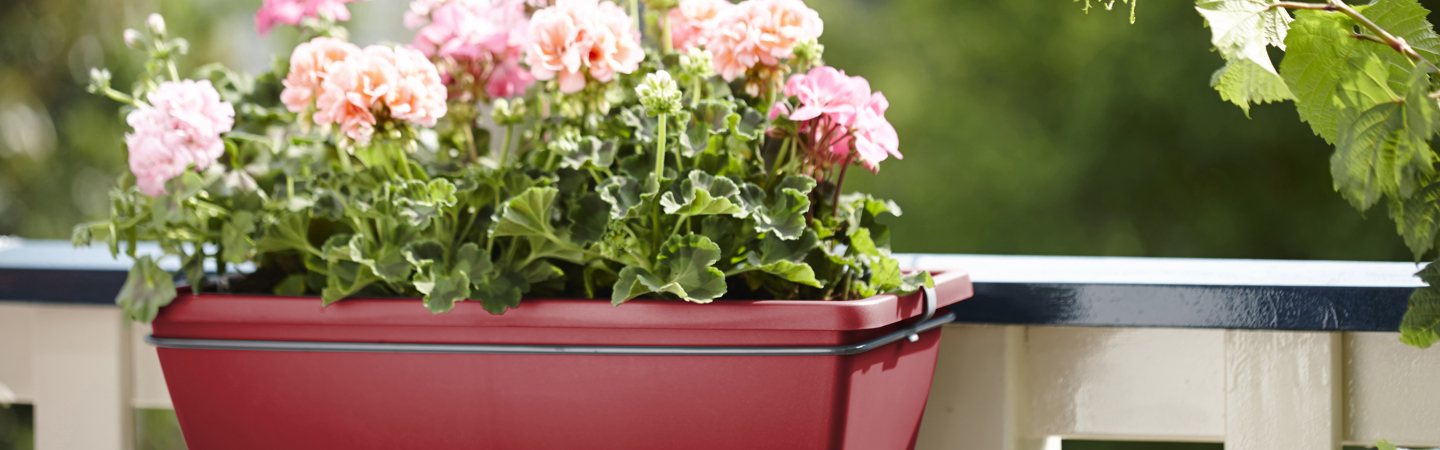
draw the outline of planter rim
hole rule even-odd
[[[157,321],[168,323],[190,323],[343,326],[365,325],[447,327],[597,328],[732,330],[804,330],[847,331],[879,328],[924,314],[922,292],[901,296],[887,294],[846,301],[763,300],[718,300],[709,304],[697,304],[671,299],[637,299],[613,308],[608,300],[588,299],[528,299],[502,315],[491,315],[478,302],[461,301],[448,313],[432,314],[420,304],[421,299],[348,299],[323,307],[317,297],[265,296],[238,294],[193,294],[183,290],[176,301],[162,309]],[[935,281],[936,307],[942,308],[973,296],[973,289],[968,273],[962,270],[931,271]]]

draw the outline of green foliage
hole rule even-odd
[[[1338,0],[1322,3],[1275,3],[1259,0],[1198,1],[1197,8],[1212,29],[1212,42],[1228,62],[1225,68],[1215,74],[1211,81],[1224,98],[1237,104],[1248,114],[1251,101],[1276,101],[1293,95],[1300,116],[1321,136],[1336,145],[1330,164],[1335,190],[1361,212],[1388,198],[1390,217],[1417,261],[1434,247],[1440,227],[1440,187],[1435,184],[1435,164],[1438,158],[1430,142],[1440,128],[1440,93],[1434,92],[1440,41],[1426,17],[1429,12],[1413,0],[1379,0],[1373,4],[1352,7]],[[1431,265],[1418,274],[1429,286],[1415,290],[1401,328],[1403,342],[1425,348],[1440,339],[1440,269]],[[1279,74],[1289,86],[1288,93],[1274,83],[1266,45],[1286,50]],[[1292,23],[1284,8],[1302,9]],[[1237,61],[1259,67],[1237,66]]]
[[[373,139],[361,144],[334,130],[311,126],[305,113],[292,114],[277,102],[282,73],[242,74],[214,64],[201,71],[237,109],[236,130],[221,135],[226,152],[203,171],[186,171],[167,183],[165,194],[147,198],[126,179],[114,192],[110,219],[78,226],[72,234],[77,246],[103,240],[116,252],[142,241],[157,241],[167,254],[177,256],[193,289],[207,288],[204,265],[212,260],[223,276],[234,265],[253,263],[257,271],[215,286],[286,295],[319,295],[324,306],[352,297],[418,296],[432,313],[452,311],[459,302],[474,301],[494,315],[520,306],[525,295],[609,297],[617,305],[640,296],[706,303],[718,298],[850,299],[911,288],[929,275],[904,275],[889,254],[889,230],[875,220],[878,214],[899,209],[869,197],[836,201],[845,169],[808,156],[817,153],[803,149],[776,155],[773,150],[792,143],[765,133],[774,126],[755,105],[769,106],[761,97],[733,93],[712,75],[686,74],[686,93],[662,74],[662,57],[610,84],[593,83],[580,93],[564,94],[553,83],[532,88],[527,98],[495,102],[492,128],[476,127],[480,107],[452,97],[449,114],[431,129],[378,113]],[[176,295],[168,274],[142,256],[118,302],[136,320],[147,321]],[[478,136],[505,136],[496,154],[481,156]],[[147,73],[136,92],[173,78],[163,72]],[[96,90],[108,93],[108,78],[100,75]],[[646,78],[648,89],[630,90]]]

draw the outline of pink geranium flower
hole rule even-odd
[[[312,117],[317,125],[338,125],[347,136],[359,143],[368,143],[373,133],[378,117],[386,116],[424,126],[432,126],[447,113],[446,97],[447,93],[435,65],[421,53],[413,49],[370,46],[346,59],[327,66],[316,102],[316,111]],[[389,114],[376,115],[377,111]]]
[[[165,193],[164,184],[192,165],[198,170],[204,169],[221,157],[225,149],[221,134],[230,131],[234,123],[234,110],[231,104],[221,101],[219,94],[208,80],[199,81],[185,80],[180,82],[164,82],[146,96],[147,102],[139,102],[136,109],[127,114],[127,122],[135,131],[126,135],[130,167],[142,192],[153,197]]]
[[[559,79],[560,91],[567,93],[580,92],[586,85],[586,74],[600,83],[613,80],[615,73],[630,73],[637,69],[644,55],[632,21],[619,6],[609,2],[599,3],[595,0],[558,0],[555,5],[535,12],[528,31],[529,42],[525,61],[536,79],[541,80]]]
[[[326,74],[326,68],[332,64],[346,59],[361,52],[360,48],[350,43],[338,39],[326,37],[318,37],[296,47],[291,56],[289,72],[282,83],[285,87],[281,94],[281,100],[291,112],[299,112],[310,106],[320,88]]]
[[[419,29],[411,46],[437,61],[445,70],[444,80],[451,85],[463,78],[454,75],[469,74],[462,79],[472,80],[492,97],[522,95],[533,81],[533,77],[516,75],[512,69],[518,68],[526,43],[529,24],[523,0],[499,0],[492,2],[481,0],[416,0],[406,14],[406,24]]]
[[[823,33],[823,24],[817,12],[809,8],[800,0],[749,0],[724,10],[708,40],[705,48],[711,51],[713,68],[728,82],[758,65],[771,66],[778,65],[780,59],[792,57],[795,46],[804,41],[817,38]]]
[[[256,12],[256,30],[261,34],[267,34],[276,24],[297,25],[306,17],[319,17],[323,12],[338,21],[346,21],[350,20],[350,14],[345,4],[358,0],[263,0],[262,7]]]
[[[673,47],[681,51],[686,51],[693,47],[705,45],[711,34],[717,26],[722,13],[733,6],[728,0],[681,0],[677,6],[669,11],[669,20]]]
[[[788,97],[795,97],[800,103],[792,112],[784,102],[772,106],[770,114],[772,120],[782,116],[796,123],[797,139],[809,150],[812,160],[828,163],[844,163],[855,161],[873,172],[878,170],[878,164],[890,156],[903,160],[903,156],[898,150],[898,135],[884,115],[890,104],[881,92],[871,92],[868,81],[862,77],[845,75],[843,71],[825,66],[812,68],[808,73],[791,75],[782,92]]]

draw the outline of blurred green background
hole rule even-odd
[[[899,131],[906,160],[885,162],[878,177],[860,171],[849,186],[897,200],[907,213],[894,222],[894,249],[903,252],[1368,260],[1410,259],[1383,210],[1360,215],[1333,192],[1327,164],[1332,148],[1312,134],[1289,103],[1253,107],[1250,119],[1208,87],[1209,75],[1223,63],[1210,49],[1209,32],[1189,2],[1144,1],[1138,8],[1138,23],[1129,24],[1126,10],[1081,12],[1081,5],[1064,0],[808,0],[826,22],[826,61],[869,80],[891,100],[888,117]],[[191,39],[192,55],[183,70],[214,61],[258,71],[296,42],[293,30],[281,28],[267,38],[255,35],[252,15],[260,0],[0,0],[0,235],[66,239],[73,224],[107,215],[106,190],[126,167],[122,139],[126,128],[114,102],[83,92],[89,67],[109,67],[122,87],[139,71],[137,54],[122,45],[121,30],[141,26],[147,13],[165,13],[172,33]],[[412,35],[399,24],[403,0],[377,0],[351,5],[353,40],[363,44],[387,40],[407,43]],[[142,449],[176,448],[179,444],[171,412],[143,411],[137,417]],[[0,410],[0,448],[28,448],[29,408]],[[1107,445],[1076,442],[1065,447],[1100,449]]]

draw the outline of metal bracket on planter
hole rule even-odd
[[[916,324],[922,324],[930,320],[934,315],[937,308],[937,296],[934,288],[929,286],[922,286],[922,298],[924,310],[921,318]],[[908,341],[913,343],[919,340],[918,331],[915,331],[907,336]]]
[[[936,316],[936,302],[933,288],[925,288],[925,312],[914,325],[859,343],[835,346],[787,347],[731,346],[638,346],[558,345],[470,344],[439,344],[273,341],[158,338],[151,335],[145,337],[146,342],[160,348],[183,349],[262,351],[403,353],[504,354],[633,355],[676,356],[829,356],[852,355],[867,352],[902,339],[914,342],[918,340],[918,334],[935,329],[956,319],[955,313],[947,310]]]

